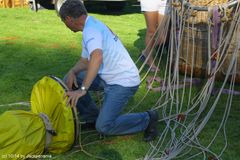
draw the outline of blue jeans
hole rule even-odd
[[[91,97],[89,93],[79,99],[77,105],[78,110],[82,119],[86,122],[96,122],[96,130],[102,134],[107,135],[121,135],[130,134],[142,131],[146,129],[149,123],[149,116],[147,112],[137,113],[121,114],[129,99],[137,92],[138,86],[132,87],[125,87],[118,85],[109,85],[104,82],[99,76],[97,76],[88,90],[96,91],[103,90],[104,92],[104,96],[103,103],[99,110],[94,102]],[[77,81],[79,86],[81,86],[83,79],[85,75],[85,72],[81,72],[77,77]]]

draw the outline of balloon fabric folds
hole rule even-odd
[[[66,100],[63,99],[65,91],[64,90],[62,86],[58,83],[53,78],[46,76],[36,83],[33,88],[31,96],[31,108],[32,112],[37,114],[41,113],[45,113],[48,117],[53,127],[57,133],[57,135],[52,137],[51,143],[48,147],[48,151],[55,153],[60,153],[69,150],[72,145],[74,141],[74,121],[73,114],[71,108],[72,107],[66,106]]]
[[[9,159],[26,159],[28,155],[40,155],[47,151],[51,153],[61,153],[71,149],[72,146],[77,138],[78,132],[78,125],[76,113],[76,110],[66,105],[66,99],[63,98],[64,94],[67,89],[63,82],[59,79],[55,77],[51,76],[45,76],[35,84],[32,90],[31,97],[31,111],[16,110],[8,111],[4,112],[0,117],[0,152],[1,158]],[[11,157],[3,157],[5,156],[13,156]]]
[[[37,115],[33,113],[21,110],[15,110],[13,111],[7,111],[3,113],[0,117],[0,155],[1,155],[0,159],[24,159],[29,155],[39,155],[43,153],[45,145],[46,130],[45,129],[44,123],[41,118]]]

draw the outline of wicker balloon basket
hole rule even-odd
[[[179,54],[179,69],[182,74],[186,73],[189,75],[193,74],[193,76],[198,77],[209,77],[209,65],[211,64],[212,58],[216,57],[214,54],[218,53],[211,44],[212,40],[212,36],[209,36],[209,11],[190,11],[189,9],[188,14],[189,17],[185,18],[185,22],[184,26],[185,26],[182,33]],[[226,76],[229,65],[232,60],[233,54],[235,52],[237,45],[237,39],[239,35],[240,31],[240,27],[236,27],[238,28],[232,33],[231,39],[224,42],[227,47],[223,47],[224,45],[218,47],[220,53],[225,55],[219,57],[224,57],[219,63],[224,64],[219,67],[216,76],[216,80],[223,80]],[[206,7],[215,6],[220,6],[227,3],[227,0],[190,0],[189,3],[193,6],[202,6]],[[235,82],[240,84],[240,52],[238,49],[237,58],[237,70],[230,73],[230,77],[235,74]],[[231,23],[230,17],[227,21],[220,21],[224,23],[222,30],[221,39],[226,39]],[[224,48],[224,52],[220,51]],[[228,14],[232,14],[229,11]],[[212,27],[215,24],[211,24]],[[210,32],[214,32],[211,30],[210,28]]]

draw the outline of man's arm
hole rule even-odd
[[[76,76],[80,71],[87,70],[88,65],[88,61],[87,58],[85,58],[81,57],[79,61],[73,66],[75,67],[72,67],[70,71],[74,73]]]
[[[97,74],[101,64],[102,64],[102,50],[100,49],[95,49],[91,54],[90,61],[88,63],[87,68],[87,72],[85,78],[84,78],[82,86],[84,86],[87,90],[90,87]],[[78,99],[86,94],[87,93],[86,89],[85,91],[83,91],[79,89],[80,90],[70,91],[65,94],[65,96],[68,96],[68,105],[69,103],[72,107],[75,106],[76,106]],[[77,70],[73,70],[74,71],[80,71],[78,70],[77,69],[80,69],[77,67],[75,68],[76,65],[72,68],[75,69]]]
[[[73,85],[78,88],[78,86],[76,78],[77,75],[80,71],[87,70],[88,64],[88,60],[86,58],[82,58],[81,56],[81,58],[69,71],[67,75],[66,84],[69,89],[72,89],[73,87]]]
[[[87,72],[82,85],[83,86],[88,90],[91,85],[97,74],[101,64],[102,64],[102,51],[101,49],[97,49],[92,52],[90,60],[88,64]]]

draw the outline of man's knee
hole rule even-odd
[[[105,135],[112,135],[112,128],[110,124],[105,124],[98,121],[97,120],[96,126],[95,126],[97,131],[102,134]]]

